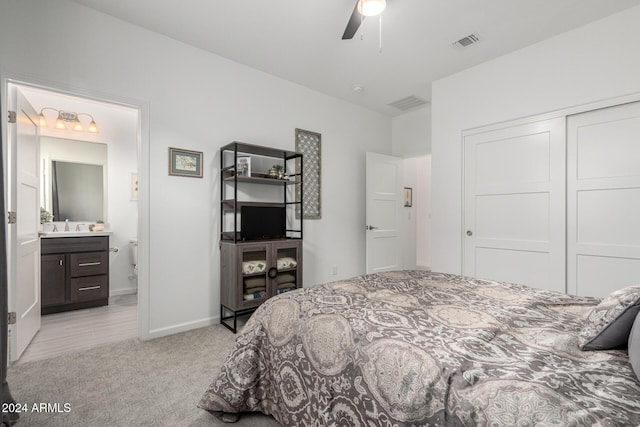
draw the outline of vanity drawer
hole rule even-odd
[[[49,237],[41,239],[41,248],[42,254],[70,253],[77,252],[86,252],[109,251],[109,236],[89,236],[87,237]],[[53,235],[54,233],[49,233]]]
[[[109,294],[108,280],[108,276],[104,275],[105,276],[95,276],[75,278],[71,279],[71,302],[79,302],[99,299],[104,298],[108,298]]]
[[[77,277],[99,275],[108,273],[108,252],[88,252],[86,253],[76,253],[70,254],[70,269],[71,277]]]

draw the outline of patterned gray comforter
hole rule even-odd
[[[600,300],[533,289],[529,287],[420,271],[375,274],[286,293],[265,302],[253,315],[238,337],[221,371],[199,402],[200,409],[228,412],[259,411],[271,415],[283,425],[306,426],[399,426],[404,425],[459,426],[636,426],[640,425],[640,385],[632,370],[625,350],[587,352],[578,349],[578,335],[586,315]]]

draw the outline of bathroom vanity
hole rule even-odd
[[[41,313],[46,314],[99,306],[108,305],[109,289],[109,232],[99,233],[92,232],[78,233],[50,233],[42,237],[41,242]]]

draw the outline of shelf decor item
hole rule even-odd
[[[251,177],[251,157],[245,156],[239,157],[241,156],[237,157],[237,161],[236,172],[238,176],[242,176]]]
[[[301,129],[295,129],[295,151],[301,153],[304,157],[304,164],[303,177],[304,185],[302,193],[302,211],[299,204],[296,209],[296,219],[321,219],[321,134]],[[297,161],[296,170],[299,174],[300,165]]]
[[[267,176],[271,178],[280,179],[284,179],[285,177],[285,173],[284,166],[280,165],[273,165],[268,171]]]
[[[203,177],[202,162],[203,153],[202,152],[169,147],[169,175],[178,176],[201,178]]]

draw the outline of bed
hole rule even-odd
[[[401,271],[359,276],[352,279],[288,292],[268,300],[247,320],[221,370],[197,406],[218,415],[257,411],[272,415],[281,425],[340,426],[480,425],[505,426],[640,426],[640,383],[633,370],[625,344],[629,331],[611,330],[622,335],[613,349],[581,350],[591,345],[611,345],[596,331],[614,310],[620,318],[620,300],[600,313],[601,299],[568,295],[517,285],[421,271]],[[632,325],[639,304],[636,300],[623,309]]]

